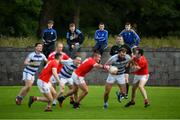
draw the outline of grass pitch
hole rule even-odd
[[[147,108],[144,108],[143,99],[139,91],[137,93],[136,101],[136,105],[132,107],[126,108],[124,106],[129,100],[123,99],[122,103],[118,103],[115,93],[118,87],[113,87],[110,96],[109,101],[109,105],[108,109],[103,110],[103,98],[104,86],[89,86],[89,93],[81,103],[81,108],[77,110],[73,109],[69,103],[69,99],[66,99],[64,103],[62,108],[57,107],[59,106],[54,107],[52,112],[47,112],[49,113],[43,111],[47,103],[41,103],[39,102],[33,103],[32,108],[28,108],[27,104],[29,96],[30,95],[42,96],[36,86],[33,87],[29,94],[25,98],[21,106],[17,106],[15,103],[15,98],[19,91],[21,87],[19,86],[4,86],[0,88],[0,119],[53,119],[51,118],[58,119],[119,119],[123,118],[128,119],[145,119],[149,118],[154,119],[180,119],[180,88],[176,87],[146,87],[149,98],[150,98],[151,106]]]

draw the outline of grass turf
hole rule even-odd
[[[151,102],[151,106],[147,108],[144,108],[143,99],[139,91],[137,93],[136,105],[129,108],[125,108],[124,105],[130,100],[123,100],[122,103],[118,103],[117,99],[115,95],[115,91],[117,90],[117,87],[113,87],[109,99],[109,108],[104,110],[102,106],[103,106],[103,98],[104,86],[89,86],[89,93],[86,97],[82,102],[81,108],[77,110],[73,109],[69,102],[69,98],[65,101],[62,108],[60,108],[57,106],[53,108],[53,112],[47,112],[49,113],[43,111],[47,103],[33,103],[32,108],[28,108],[27,103],[29,95],[36,95],[41,96],[40,92],[36,86],[33,87],[29,94],[25,98],[21,106],[15,105],[15,97],[19,91],[21,87],[19,86],[2,86],[0,89],[0,119],[12,119],[10,118],[19,119],[48,119],[52,118],[57,119],[61,118],[62,119],[115,119],[124,118],[129,119],[134,118],[138,119],[141,118],[146,119],[144,118],[159,119],[180,119],[180,88],[176,87],[147,87],[147,92]]]

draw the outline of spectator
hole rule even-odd
[[[131,48],[132,48],[139,45],[140,41],[140,38],[137,34],[132,28],[131,30],[131,24],[130,23],[126,23],[125,25],[125,29],[119,34],[124,38],[125,45],[126,44]]]
[[[105,49],[107,48],[108,44],[108,31],[104,29],[105,27],[104,23],[100,23],[99,26],[99,30],[96,30],[95,35],[95,37],[94,38],[96,43],[94,47],[94,51],[99,51],[101,55],[102,55]]]
[[[130,47],[124,43],[124,40],[122,36],[119,35],[115,37],[115,45],[113,45],[110,51],[110,55],[112,56],[116,54],[118,54],[119,49],[122,47],[127,49],[127,54],[131,56],[132,53]]]
[[[52,29],[54,22],[55,21],[49,20],[47,24],[47,28],[43,30],[42,34],[42,38],[44,46],[43,47],[43,52],[46,57],[48,57],[49,54],[53,51],[54,51],[55,47],[55,43],[57,38],[57,34],[55,29],[54,31],[53,27]]]
[[[70,23],[69,26],[69,31],[68,31],[66,36],[67,42],[67,54],[72,58],[77,55],[77,52],[79,52],[81,44],[82,44],[84,40],[84,36],[80,30],[76,28],[75,24],[74,23]]]

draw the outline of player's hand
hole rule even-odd
[[[105,65],[103,66],[104,70],[108,71],[110,67],[109,65]]]

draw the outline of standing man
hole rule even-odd
[[[108,102],[109,94],[114,83],[117,82],[119,89],[120,93],[118,97],[118,101],[121,102],[122,98],[125,96],[126,90],[125,81],[125,77],[124,72],[125,74],[125,68],[127,64],[131,59],[129,55],[126,54],[126,51],[128,51],[124,48],[120,48],[118,52],[118,54],[116,54],[109,59],[105,64],[105,68],[109,69],[108,68],[109,65],[115,66],[119,69],[118,70],[116,74],[110,74],[110,72],[106,81],[104,96],[104,108],[107,108],[108,106]]]
[[[132,60],[132,64],[133,63],[131,66],[134,72],[133,73],[135,74],[133,82],[132,92],[131,101],[124,106],[127,107],[128,107],[132,105],[135,105],[135,101],[136,91],[138,87],[144,99],[144,107],[148,107],[150,105],[148,99],[146,91],[144,87],[147,81],[148,81],[149,75],[148,66],[148,62],[144,55],[143,56],[144,52],[142,49],[139,48],[135,50],[135,56]]]
[[[104,29],[105,27],[104,23],[101,22],[99,25],[99,30],[96,30],[95,35],[95,37],[94,38],[96,43],[94,47],[94,51],[97,51],[97,49],[100,53],[102,55],[104,51],[108,46],[108,31]]]
[[[50,77],[53,75],[57,82],[59,82],[59,78],[57,73],[58,65],[61,61],[61,55],[60,53],[56,53],[55,55],[55,59],[48,62],[40,74],[38,78],[37,84],[40,91],[43,95],[45,97],[40,97],[30,96],[29,99],[28,106],[31,107],[31,106],[35,101],[46,102],[48,103],[47,108],[46,106],[45,111],[52,111],[51,106],[51,105],[53,101],[57,96],[55,89],[53,88],[50,82]]]
[[[55,48],[55,43],[57,39],[57,35],[56,30],[53,29],[54,21],[50,20],[49,20],[47,24],[47,27],[49,28],[44,29],[42,33],[42,40],[44,45],[43,48],[43,53],[44,53],[47,58],[48,56]]]
[[[94,53],[92,57],[90,57],[83,61],[81,65],[73,72],[72,77],[74,84],[75,84],[72,90],[71,90],[65,95],[58,98],[58,100],[60,105],[61,107],[61,105],[65,99],[67,97],[77,92],[77,91],[79,87],[82,91],[79,96],[75,102],[73,106],[74,109],[79,108],[80,103],[83,98],[88,94],[88,87],[85,81],[85,75],[94,67],[98,68],[102,68],[104,67],[100,64],[98,64],[100,61],[101,57],[100,53]]]
[[[69,26],[69,30],[66,35],[67,43],[67,49],[68,55],[72,58],[76,56],[80,49],[80,47],[84,40],[84,36],[80,30],[76,28],[75,23],[70,23]]]
[[[47,63],[47,60],[44,54],[40,53],[42,52],[43,45],[40,43],[36,43],[35,46],[35,51],[30,53],[27,57],[24,62],[24,66],[25,64],[26,66],[23,71],[23,76],[22,80],[25,82],[25,86],[23,86],[23,87],[20,91],[17,97],[16,98],[16,104],[19,105],[20,105],[23,99],[27,94],[31,88],[34,82],[36,72],[37,72],[39,67],[40,67],[42,61],[46,61]]]
[[[119,34],[124,38],[125,45],[126,43],[131,49],[139,45],[140,41],[140,38],[137,34],[132,28],[131,30],[131,24],[130,23],[126,23],[125,25],[125,29]]]
[[[115,43],[115,45],[113,45],[110,51],[110,55],[112,56],[116,54],[118,54],[120,48],[126,48],[127,52],[125,53],[128,54],[131,58],[132,53],[131,49],[128,45],[124,43],[124,41],[123,37],[119,35],[120,36],[116,36]],[[130,67],[126,67],[125,69],[125,73],[124,76],[125,74],[126,87],[126,91],[125,98],[128,99],[129,84],[129,71]],[[117,91],[116,94],[118,97],[120,94],[120,92]]]

